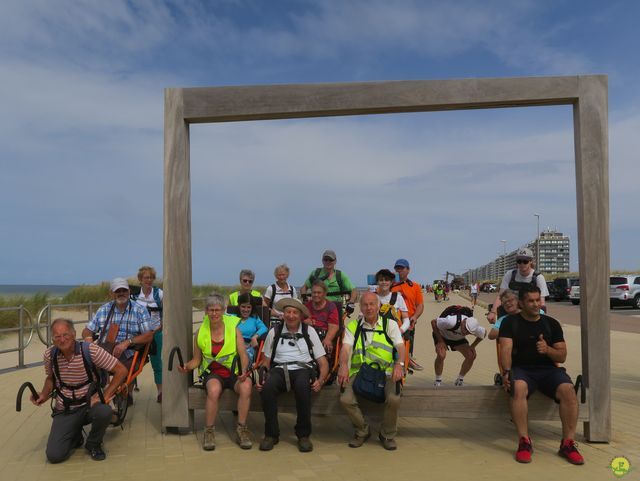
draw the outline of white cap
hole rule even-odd
[[[473,317],[468,317],[466,320],[466,327],[470,334],[474,335],[478,338],[483,339],[486,337],[486,329],[482,326],[480,326],[478,320]]]
[[[463,315],[461,317],[462,320],[466,320],[466,327],[470,334],[482,339],[486,337],[486,329],[479,325],[478,321],[473,317],[467,317]],[[458,317],[457,315],[451,315],[444,318],[438,318],[436,322],[438,328],[444,330],[453,329],[457,323]]]
[[[115,278],[111,281],[110,288],[112,292],[114,292],[119,289],[124,288],[128,290],[129,290],[129,285],[127,279],[120,277],[116,278]]]

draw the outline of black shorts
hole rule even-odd
[[[458,340],[451,340],[444,337],[443,336],[443,340],[446,345],[448,349],[454,351],[456,346],[465,345],[469,345],[469,343],[466,338],[465,338]],[[438,339],[435,334],[435,333],[432,332],[432,336],[434,341],[434,345],[437,345],[438,341]]]
[[[556,391],[559,385],[566,383],[573,384],[571,379],[567,373],[565,368],[553,366],[534,366],[530,367],[512,367],[512,382],[516,380],[522,380],[526,382],[528,387],[528,397],[538,389],[545,395],[557,401],[556,396]]]
[[[235,385],[237,378],[236,376],[232,376],[227,378],[224,378],[217,374],[207,373],[203,378],[203,385],[205,389],[208,382],[213,379],[217,379],[221,384],[223,389],[229,389],[234,390]]]

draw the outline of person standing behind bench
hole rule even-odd
[[[343,296],[348,296],[347,307],[353,312],[352,307],[357,298],[357,290],[347,275],[335,268],[337,257],[333,250],[325,250],[322,256],[322,261],[323,267],[314,269],[310,274],[300,290],[303,296],[312,286],[315,280],[321,280],[325,282],[328,291],[326,295],[327,300],[334,302],[338,311],[340,322],[342,322],[343,307]]]
[[[340,355],[340,367],[338,371],[338,384],[345,389],[340,396],[340,401],[351,421],[355,430],[354,435],[348,445],[354,448],[362,446],[370,436],[370,428],[363,415],[352,387],[354,379],[363,363],[370,364],[375,362],[385,371],[387,378],[385,386],[385,400],[383,417],[379,437],[384,448],[388,450],[397,450],[396,440],[398,412],[401,396],[396,390],[398,381],[401,381],[403,375],[405,354],[404,342],[397,323],[392,321],[386,322],[386,331],[383,330],[384,320],[379,314],[380,302],[377,293],[367,292],[360,297],[360,309],[363,316],[363,320],[354,319],[346,327]],[[397,352],[397,360],[394,360],[394,348]]]
[[[566,361],[567,349],[560,323],[556,320],[540,313],[541,301],[541,292],[537,286],[524,285],[519,292],[520,313],[506,317],[500,326],[499,337],[504,388],[511,394],[511,416],[519,437],[519,443],[515,458],[520,463],[531,463],[532,445],[528,432],[528,398],[537,389],[547,396],[559,403],[559,410],[562,427],[562,438],[558,454],[573,464],[584,465],[584,460],[578,451],[574,439],[578,417],[578,403],[573,384],[565,369],[556,365]]]
[[[276,309],[283,312],[283,324],[269,331],[263,347],[262,371],[267,370],[266,379],[259,380],[256,386],[261,395],[265,420],[265,436],[260,444],[260,451],[270,451],[279,441],[278,405],[277,401],[279,395],[291,389],[295,394],[297,417],[295,431],[298,441],[299,452],[309,452],[314,449],[309,437],[312,431],[311,420],[311,391],[319,392],[327,378],[328,366],[324,349],[317,333],[312,327],[301,322],[303,317],[309,317],[308,309],[297,299],[283,298],[275,304]],[[320,371],[316,370],[316,364]]]

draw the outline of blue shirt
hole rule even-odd
[[[161,327],[160,322],[151,318],[147,309],[141,306],[135,302],[129,301],[123,313],[115,306],[108,324],[115,323],[120,326],[116,338],[116,343],[122,342],[128,338],[134,337],[149,331],[153,331]],[[88,323],[87,328],[95,333],[100,332],[100,341],[104,340],[106,336],[107,332],[101,332],[104,328],[111,308],[115,301],[111,301],[101,306],[96,312],[92,320]],[[132,354],[127,350],[126,358],[131,357]]]
[[[240,331],[242,335],[244,340],[248,342],[255,334],[259,337],[267,333],[268,330],[263,321],[256,317],[253,316],[244,321],[239,321],[237,326]]]

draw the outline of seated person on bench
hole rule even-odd
[[[559,403],[559,410],[562,427],[562,438],[558,454],[573,464],[583,464],[584,460],[578,451],[574,439],[578,416],[578,403],[573,384],[565,369],[556,365],[565,362],[567,355],[567,350],[561,326],[557,320],[540,313],[541,301],[541,291],[536,285],[524,285],[520,290],[518,295],[521,312],[506,318],[500,328],[499,339],[504,387],[511,395],[511,416],[519,437],[519,444],[515,457],[516,461],[523,463],[531,463],[532,445],[528,432],[528,398],[537,389],[547,396]]]
[[[279,442],[278,403],[278,395],[292,389],[295,394],[297,417],[295,432],[298,439],[298,448],[300,452],[310,452],[314,448],[309,438],[312,429],[311,422],[311,391],[319,392],[328,376],[328,365],[325,355],[325,351],[314,328],[301,322],[302,318],[310,316],[308,310],[298,299],[284,298],[276,303],[276,309],[283,312],[283,324],[269,331],[263,347],[262,374],[266,370],[266,380],[261,379],[256,386],[261,395],[265,419],[265,436],[260,445],[260,450],[269,451]]]
[[[99,386],[99,375],[96,368],[103,369],[113,374],[110,383],[104,388],[103,396],[107,403],[113,396],[116,389],[124,380],[128,371],[117,359],[95,344],[76,340],[76,333],[73,323],[67,319],[57,319],[52,322],[51,328],[54,345],[46,350],[44,357],[44,364],[46,379],[43,387],[37,398],[31,398],[32,403],[39,406],[47,401],[55,388],[55,404],[53,410],[53,421],[46,449],[47,460],[52,463],[59,463],[66,460],[74,449],[84,445],[92,459],[99,461],[107,458],[102,447],[103,437],[111,420],[112,410],[110,406],[101,402],[98,392]],[[91,424],[91,428],[85,444],[81,428],[86,424]]]
[[[194,341],[194,357],[184,365],[177,368],[180,372],[187,373],[197,368],[207,394],[205,409],[205,428],[203,438],[203,450],[215,450],[215,421],[217,416],[219,399],[225,389],[231,389],[238,395],[236,436],[236,440],[242,449],[250,449],[252,445],[250,434],[246,424],[250,405],[252,382],[247,376],[249,362],[241,332],[237,327],[238,317],[224,314],[227,307],[223,295],[212,293],[207,299],[205,309],[206,314]],[[238,358],[242,367],[239,377],[235,368]]]

